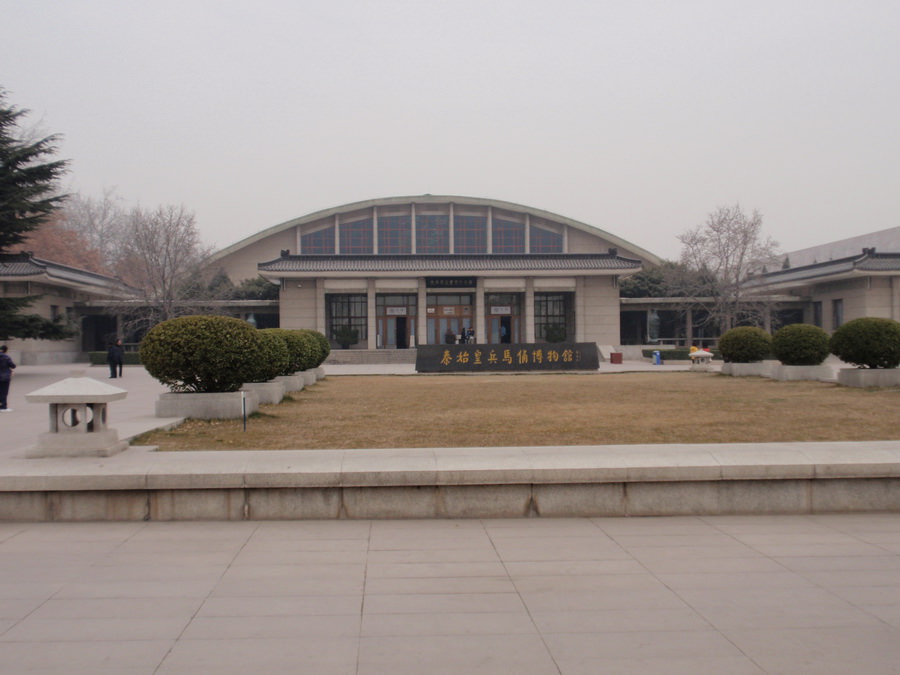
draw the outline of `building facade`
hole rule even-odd
[[[106,341],[116,334],[115,319],[104,314],[86,314],[84,308],[94,302],[121,301],[131,291],[118,279],[35,257],[29,253],[0,254],[0,297],[18,298],[29,297],[34,298],[32,305],[24,312],[68,324],[75,332],[72,338],[61,340],[11,339],[7,343],[16,360],[23,365],[36,365],[50,363],[69,363],[81,359],[84,351],[105,348]]]
[[[291,220],[250,237],[218,253],[215,260],[235,282],[258,275],[280,285],[280,325],[285,328],[312,328],[326,334],[335,345],[362,349],[400,349],[467,339],[483,343],[516,343],[563,339],[612,346],[620,341],[618,278],[637,272],[645,263],[658,264],[656,256],[614,235],[563,216],[512,203],[470,197],[425,195],[414,197],[394,197],[344,205]]]

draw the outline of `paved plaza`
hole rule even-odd
[[[773,673],[890,673],[900,671],[900,515],[876,514],[827,516],[465,520],[0,524],[0,673],[236,673],[422,674]]]
[[[589,518],[24,523],[0,521],[0,673],[187,673],[516,674],[677,673],[900,673],[900,513],[822,515]],[[70,375],[72,366],[23,367],[13,384],[12,413],[0,416],[0,471],[23,470],[22,452],[47,425],[47,407],[24,402],[24,394]],[[162,388],[137,367],[111,382],[129,390],[127,399],[110,404],[111,425],[126,437],[160,423],[152,415],[152,402]],[[106,369],[88,368],[86,375],[104,380]],[[79,458],[40,462],[78,464]]]

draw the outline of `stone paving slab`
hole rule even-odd
[[[894,673],[900,656],[900,513],[824,515],[526,519],[131,523],[0,523],[0,672],[9,673],[336,673],[531,673],[542,675],[593,673]]]

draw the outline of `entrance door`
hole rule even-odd
[[[502,316],[500,319],[500,325],[499,330],[501,343],[511,343],[512,333],[512,324],[510,316]]]
[[[493,344],[514,343],[520,342],[519,329],[520,322],[518,317],[505,315],[499,316],[488,316],[486,320],[486,326],[488,333],[488,342]]]
[[[408,328],[407,317],[396,317],[395,336],[396,334],[396,349],[404,349],[408,348]]]
[[[410,324],[409,317],[405,316],[385,316],[377,319],[378,326],[379,348],[390,348],[405,349],[409,347],[410,339],[409,330]]]

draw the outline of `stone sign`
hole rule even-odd
[[[599,369],[599,355],[596,343],[545,343],[422,345],[417,348],[416,372],[464,372],[594,370]]]

